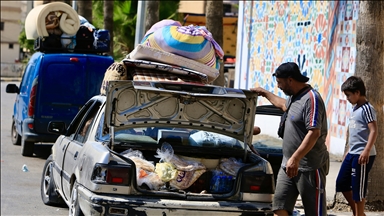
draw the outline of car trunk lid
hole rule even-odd
[[[181,128],[185,127],[210,131],[226,135],[242,141],[250,146],[252,139],[257,98],[257,94],[247,90],[236,89],[207,85],[201,85],[181,83],[161,82],[131,81],[110,81],[107,91],[107,96],[104,126],[110,128],[112,132],[115,127],[148,127],[159,126],[168,127],[172,126]]]

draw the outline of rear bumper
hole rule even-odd
[[[54,134],[49,134],[48,132],[43,134],[36,133],[34,130],[29,129],[28,124],[34,124],[34,119],[25,119],[23,122],[23,127],[22,125],[23,133],[22,135],[25,140],[25,141],[30,142],[35,142],[33,143],[40,142],[55,142],[58,137],[58,135]]]
[[[167,215],[207,215],[211,216],[232,215],[261,215],[266,216],[273,215],[271,208],[271,203],[243,202],[219,201],[199,201],[177,200],[135,197],[131,196],[119,196],[115,195],[107,196],[95,194],[79,184],[78,190],[79,194],[79,203],[82,210],[85,215]]]

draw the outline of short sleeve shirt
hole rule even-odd
[[[368,124],[374,121],[377,121],[376,112],[373,106],[368,102],[358,107],[355,106],[351,115],[349,119],[349,153],[354,154],[361,154],[367,144],[370,131],[369,132]],[[374,145],[371,149],[370,154],[371,156],[376,155],[376,150]]]
[[[327,134],[327,121],[325,105],[319,93],[311,87],[309,90],[296,97],[292,102],[288,111],[288,115],[285,124],[283,143],[283,157],[282,166],[285,167],[288,160],[299,147],[310,129],[319,129],[321,133],[314,146],[301,160],[299,166],[299,171],[310,171],[315,170],[323,166],[329,158],[329,154],[325,142]],[[292,98],[292,96],[286,103],[287,108]]]

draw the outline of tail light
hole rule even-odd
[[[266,174],[263,172],[247,172],[243,174],[241,184],[241,192],[250,193],[274,193],[274,179],[273,174]]]
[[[91,178],[91,181],[97,184],[107,184],[116,185],[129,186],[131,183],[131,172],[132,170],[130,165],[114,165],[100,164],[96,164],[93,171]]]
[[[275,185],[272,166],[266,161],[260,163],[255,167],[253,167],[244,171],[241,178],[241,182],[240,191],[243,195],[243,201],[251,201],[268,202],[272,202],[273,195],[275,190]]]
[[[37,81],[37,77],[36,77],[32,84],[32,88],[31,89],[29,102],[28,107],[28,117],[32,117],[34,116],[35,108],[36,96],[38,83]]]

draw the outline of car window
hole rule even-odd
[[[143,128],[137,127],[139,128],[135,128],[123,129],[115,128],[115,143],[142,144],[149,144],[160,145],[165,142],[169,143],[173,146],[191,146],[200,147],[223,148],[227,147],[230,148],[240,149],[244,149],[244,143],[231,137],[224,135],[212,132],[201,130],[197,130],[181,128],[167,127],[147,127]],[[101,141],[107,141],[110,139],[109,134],[102,136],[102,128],[100,123],[97,134],[97,139]]]
[[[84,143],[87,139],[91,127],[90,127],[94,121],[97,113],[100,108],[101,104],[100,102],[96,101],[90,108],[83,119],[80,125],[78,130],[76,130],[77,134],[74,139],[75,140],[81,143]]]
[[[261,128],[261,133],[253,136],[253,140],[252,143],[259,153],[281,153],[282,151],[282,139],[278,137],[277,133],[279,122],[280,124],[280,116],[274,115],[261,114],[257,114],[255,117],[255,125]]]

